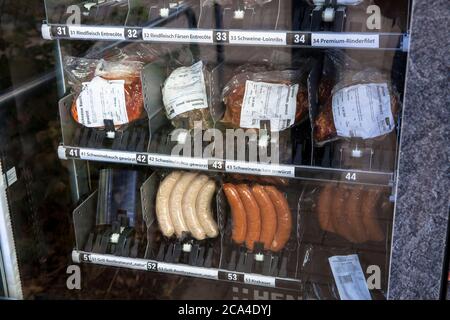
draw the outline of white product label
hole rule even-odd
[[[295,167],[293,166],[281,165],[271,164],[255,163],[239,161],[226,161],[226,172],[239,173],[257,175],[269,176],[290,177],[295,177]]]
[[[273,277],[264,276],[255,274],[245,274],[244,277],[244,282],[247,284],[263,286],[270,287],[275,287],[275,278]]]
[[[260,128],[260,124],[261,120],[270,120],[271,131],[281,131],[293,125],[295,120],[296,108],[297,102],[298,84],[294,85],[279,84],[260,82],[246,81],[246,85],[243,103],[241,111],[240,127],[245,128]]]
[[[391,100],[387,84],[362,84],[344,88],[336,92],[333,96],[332,105],[334,121],[338,136],[345,137],[359,137],[365,139],[374,138],[388,133],[394,130],[395,125],[391,107]]]
[[[173,71],[166,81],[162,90],[163,96],[163,100],[169,119],[171,119],[183,113],[197,109],[202,109],[208,107],[206,88],[203,72],[203,64],[201,61],[189,67],[181,67]]]
[[[124,28],[118,27],[109,27],[87,26],[82,26],[70,25],[69,30],[70,38],[79,39],[87,39],[110,40],[125,40]]]
[[[258,45],[278,45],[283,46],[287,44],[286,37],[286,33],[278,32],[265,32],[243,31],[229,31],[229,43],[232,44]]]
[[[99,77],[95,77],[92,81],[83,83],[81,92],[77,99],[76,103],[78,115],[78,121],[82,124],[88,127],[99,127],[104,126],[104,120],[113,120],[115,126],[128,123],[128,118],[126,106],[124,87],[125,80],[113,80],[109,81]]]
[[[143,41],[164,42],[172,42],[195,43],[213,43],[213,30],[192,30],[188,29],[184,30],[180,29],[167,29],[159,28],[155,29],[143,28]]]
[[[190,276],[206,278],[213,279],[218,279],[218,269],[210,269],[179,264],[174,264],[168,263],[158,262],[158,271],[160,272]]]
[[[148,156],[148,164],[160,167],[178,168],[180,169],[184,168],[189,169],[208,170],[208,160],[206,159],[193,158],[185,157],[174,156],[156,155],[152,154]]]
[[[373,34],[356,34],[334,33],[313,33],[311,40],[312,46],[323,47],[332,47],[355,48],[379,48],[379,35]]]
[[[351,255],[347,256],[334,256],[329,258],[330,265],[341,300],[371,300],[371,296],[369,292],[367,284],[357,255]]]

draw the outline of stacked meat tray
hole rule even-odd
[[[261,276],[248,284],[277,287],[281,279],[296,282],[288,288],[307,298],[339,298],[329,258],[357,254],[363,270],[372,265],[378,265],[387,273],[392,222],[392,185],[372,179],[370,184],[359,180],[358,176],[373,177],[384,174],[392,175],[396,162],[403,89],[401,83],[388,71],[392,66],[382,65],[358,52],[335,49],[214,46],[179,43],[120,42],[116,43],[86,42],[77,46],[62,45],[61,50],[67,92],[59,104],[65,154],[61,158],[92,160],[89,156],[100,156],[107,162],[88,161],[90,191],[83,193],[74,212],[74,224],[80,260],[96,263],[94,253],[118,257],[110,264],[217,280],[240,280],[218,276],[210,270]],[[285,11],[284,25],[264,17],[257,12],[272,12],[278,8],[275,1],[246,1],[244,13],[253,19],[242,21],[225,10],[223,23],[230,29],[250,29],[301,28],[297,21],[291,23]],[[202,28],[214,28],[210,13],[219,2],[227,8],[234,8],[233,1],[201,1],[201,6],[191,6]],[[132,7],[127,22],[143,25],[145,12]],[[293,168],[292,173],[281,175],[266,172],[260,168],[271,167]],[[387,281],[383,276],[380,287],[371,292],[372,297],[384,297]],[[313,6],[305,0],[297,9],[306,17]],[[403,74],[405,68],[400,56],[393,56],[398,74]],[[187,28],[180,19],[168,20],[168,27]],[[228,171],[227,163],[240,162],[241,171]],[[243,140],[234,137],[231,146],[227,133],[243,132]],[[300,170],[310,173],[309,178],[297,178]],[[210,159],[205,167],[201,159]],[[85,148],[83,156],[76,153]]]

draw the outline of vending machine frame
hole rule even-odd
[[[409,33],[401,35],[388,35],[401,39],[402,50],[408,51],[407,75],[405,81],[405,95],[402,119],[397,168],[392,176],[373,177],[373,173],[354,171],[336,173],[340,178],[343,174],[352,173],[361,174],[362,183],[387,179],[393,191],[392,195],[395,205],[387,299],[439,299],[444,296],[447,274],[445,265],[449,222],[448,205],[450,185],[445,172],[448,167],[448,138],[447,121],[449,113],[445,106],[446,100],[446,81],[445,57],[448,45],[438,45],[445,42],[448,27],[445,23],[449,18],[445,0],[432,1],[416,0],[412,3]],[[7,167],[3,171],[0,219],[2,254],[7,296],[14,298],[22,298],[19,270],[15,251],[6,193],[8,186]],[[80,150],[69,146],[61,145],[57,151],[60,158],[69,162],[71,170],[72,196],[75,201],[88,189],[86,166],[80,160]],[[113,262],[100,263],[101,257],[95,257],[81,250],[73,250],[72,257],[75,264],[84,262],[120,267],[125,264],[130,268],[153,272],[153,262],[142,259],[127,260],[118,258]],[[55,40],[59,65],[57,75],[61,96],[66,92],[59,41],[67,37],[68,26],[52,25],[44,22],[42,29],[43,38]],[[108,157],[119,156],[131,164],[143,164],[139,156],[145,156],[145,165],[154,166],[149,159],[152,154],[146,152],[132,153],[118,153],[110,152],[107,157],[92,150],[84,150],[92,152],[82,160],[108,161]],[[167,271],[169,273],[182,274],[191,273],[199,277],[215,279],[228,276],[221,270],[212,270],[185,266],[183,270]],[[334,175],[334,171],[325,169],[317,171],[302,167],[294,168],[294,178],[307,179],[323,174]],[[278,282],[290,288],[289,279],[256,277],[253,281],[262,283],[269,287]],[[74,214],[90,214],[85,202]],[[438,155],[437,149],[443,151],[447,156]],[[209,167],[206,162],[206,170],[221,171]],[[192,159],[185,159],[190,164],[198,160]],[[442,32],[436,32],[436,28],[442,28]],[[131,268],[129,262],[134,262]],[[186,15],[189,16],[188,6]]]

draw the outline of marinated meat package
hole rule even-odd
[[[203,130],[213,126],[213,122],[209,108],[208,90],[209,84],[209,73],[202,61],[200,61],[190,66],[182,66],[177,68],[172,71],[165,81],[162,90],[163,102],[167,117],[176,128],[193,129],[196,122],[201,122]]]
[[[331,89],[330,80],[326,79],[319,85],[319,96],[320,110],[314,121],[314,139],[317,145],[321,145],[327,142],[340,138],[349,139],[353,138],[368,139],[380,139],[394,131],[396,124],[397,112],[399,108],[399,95],[389,79],[380,72],[373,69],[366,69],[358,72],[346,72],[340,81]]]
[[[104,127],[104,120],[112,120],[116,127],[127,124],[144,116],[144,106],[140,73],[144,65],[142,62],[134,61],[124,61],[110,62],[103,59],[92,59],[72,57],[65,57],[64,65],[68,78],[69,85],[76,96],[71,108],[71,113],[74,120],[82,125],[88,127],[99,128]]]
[[[132,43],[125,46],[118,46],[104,51],[104,44],[99,43],[91,48],[83,58],[70,56],[66,56],[64,60],[64,67],[69,87],[76,97],[71,108],[71,114],[75,121],[87,127],[100,128],[104,126],[104,120],[113,120],[115,126],[120,127],[145,116],[142,92],[141,71],[145,65],[158,59],[160,49],[156,47],[141,43]]]
[[[222,99],[225,106],[225,112],[222,122],[233,128],[246,128],[261,129],[266,120],[270,122],[270,130],[273,132],[285,130],[300,122],[308,117],[308,102],[307,87],[303,84],[307,73],[302,69],[278,71],[280,70],[263,71],[264,67],[243,66],[226,85],[222,92]]]

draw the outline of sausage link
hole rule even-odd
[[[261,232],[259,242],[264,243],[264,250],[269,250],[272,244],[277,227],[277,217],[275,209],[273,204],[269,196],[261,185],[256,185],[252,187],[252,192],[255,198],[260,209],[261,219]]]
[[[333,224],[337,234],[344,238],[348,241],[355,243],[358,241],[353,237],[344,209],[345,211],[346,202],[350,194],[350,189],[340,186],[338,186],[335,190],[334,198],[333,199],[332,210],[334,211],[333,218]]]
[[[362,213],[363,217],[362,221],[368,236],[368,240],[375,241],[381,241],[385,239],[385,235],[380,225],[378,217],[376,212],[378,203],[382,194],[382,190],[373,188],[366,191],[363,198],[363,202],[361,208]]]
[[[335,233],[333,222],[333,208],[331,207],[333,195],[334,188],[332,184],[326,184],[323,188],[319,195],[317,207],[317,211],[319,224],[322,230],[333,233]]]
[[[196,212],[196,201],[200,191],[204,185],[208,182],[208,177],[204,175],[199,175],[192,181],[187,189],[184,194],[182,201],[182,207],[183,217],[191,234],[194,238],[198,240],[202,240],[206,238],[206,234],[201,225]]]
[[[229,183],[224,183],[223,188],[224,192],[229,204],[230,204],[232,216],[232,238],[235,243],[239,244],[243,244],[245,240],[246,236],[247,228],[247,220],[244,206],[241,200],[238,192],[235,186]]]
[[[189,229],[185,221],[183,216],[182,205],[182,200],[185,192],[194,178],[197,176],[197,173],[189,172],[185,172],[178,181],[173,189],[171,193],[169,202],[170,214],[175,231],[176,235],[181,238],[183,232],[188,232]]]
[[[170,216],[169,205],[170,196],[172,191],[178,180],[182,176],[182,172],[178,171],[175,171],[170,174],[161,182],[157,192],[155,209],[158,223],[161,231],[163,235],[167,237],[171,237],[175,232],[173,224]]]
[[[362,243],[367,241],[367,235],[363,223],[363,218],[361,210],[363,191],[362,187],[354,187],[351,191],[350,195],[346,203],[346,207],[344,213],[346,216],[346,220],[349,226],[349,231],[351,234],[351,238],[355,239],[355,243]]]
[[[271,250],[275,252],[282,250],[288,241],[290,237],[292,229],[292,218],[291,213],[288,202],[282,193],[272,186],[266,186],[265,190],[268,194],[275,208],[277,215],[277,229],[271,246]]]
[[[247,184],[241,184],[237,186],[238,192],[245,209],[246,213],[247,221],[247,230],[245,242],[246,246],[249,250],[254,250],[254,243],[259,241],[261,232],[261,220],[260,209],[257,202],[250,189]]]
[[[214,180],[209,180],[201,189],[196,200],[196,210],[198,218],[203,229],[208,237],[213,238],[218,237],[219,231],[216,221],[214,220],[212,208],[212,200],[214,196],[216,189],[216,184]]]

